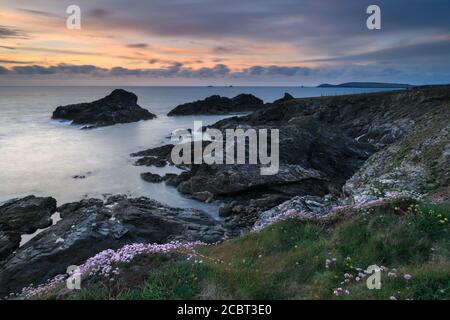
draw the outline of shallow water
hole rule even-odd
[[[317,88],[243,87],[123,87],[139,96],[138,104],[159,116],[153,120],[107,127],[91,130],[82,130],[78,127],[49,119],[57,106],[99,99],[112,91],[113,87],[0,87],[0,202],[16,197],[20,197],[32,194],[39,196],[53,196],[58,200],[58,205],[71,201],[77,201],[84,197],[101,197],[105,194],[128,194],[132,196],[146,196],[175,207],[186,207],[203,209],[214,216],[217,212],[217,206],[213,204],[206,204],[184,197],[173,188],[162,183],[154,184],[143,182],[139,173],[149,171],[156,173],[177,172],[177,168],[151,168],[134,166],[130,153],[156,146],[169,142],[167,137],[173,130],[181,128],[192,128],[194,120],[201,120],[205,126],[220,120],[224,116],[201,116],[167,117],[166,113],[179,104],[203,98],[215,94],[231,97],[241,93],[252,93],[267,102],[279,99],[286,91],[296,97],[316,96],[379,91],[378,89]],[[86,179],[73,179],[73,175],[86,175]]]

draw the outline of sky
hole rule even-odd
[[[0,0],[0,85],[250,85],[309,86],[324,83],[339,83],[351,81],[371,81],[421,84],[450,83],[450,0],[203,0],[126,0]],[[381,30],[369,30],[366,25],[368,5],[377,4],[381,10]],[[67,9],[72,4],[81,8],[81,30],[71,30],[66,27]]]

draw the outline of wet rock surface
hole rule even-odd
[[[46,198],[31,196],[23,198],[10,200],[0,205],[0,260],[6,257],[19,247],[20,243],[21,235],[34,233],[37,229],[43,229],[51,226],[52,222],[51,218],[52,214],[56,212],[56,200],[49,197]]]
[[[163,181],[163,177],[160,176],[160,175],[148,172],[144,173],[141,173],[141,178],[145,181],[151,183],[158,183]]]
[[[128,198],[124,196],[112,196],[105,201],[97,199],[87,199],[58,207],[62,220],[35,237],[2,262],[0,266],[0,293],[5,294],[18,291],[31,283],[38,284],[59,273],[65,273],[67,266],[81,263],[88,258],[105,249],[116,249],[131,243],[165,243],[172,240],[201,241],[210,243],[218,241],[229,233],[216,221],[202,211],[193,209],[179,209],[167,207],[156,201],[146,198]],[[0,248],[4,245],[4,234],[0,233]]]
[[[53,119],[70,120],[75,125],[86,125],[85,128],[91,128],[108,126],[120,123],[125,123],[136,122],[142,120],[149,120],[157,117],[137,104],[138,97],[135,94],[122,89],[116,89],[109,95],[99,100],[88,103],[82,103],[57,107],[52,116]]]

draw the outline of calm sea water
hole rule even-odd
[[[81,102],[88,102],[103,97],[116,88],[108,87],[0,87],[0,202],[13,198],[33,194],[37,196],[54,196],[60,204],[71,201],[77,201],[85,197],[101,197],[105,194],[128,194],[132,196],[146,196],[175,207],[190,207],[203,209],[214,215],[217,211],[217,207],[199,202],[183,197],[175,189],[164,184],[152,184],[141,181],[140,172],[150,171],[156,173],[177,172],[177,168],[149,168],[133,166],[133,160],[128,154],[144,149],[157,146],[169,142],[168,135],[174,130],[180,128],[192,128],[194,120],[202,120],[204,124],[214,123],[224,116],[202,116],[168,117],[164,115],[179,104],[203,98],[215,94],[231,97],[241,93],[252,93],[267,102],[279,99],[286,91],[296,97],[305,97],[379,91],[375,89],[266,87],[123,87],[139,96],[138,104],[158,115],[157,119],[90,130],[84,130],[50,119],[52,112],[57,106]],[[85,179],[73,179],[73,175],[85,175],[89,172]]]

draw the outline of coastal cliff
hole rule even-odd
[[[272,128],[280,130],[280,171],[276,176],[260,177],[258,166],[251,168],[247,165],[189,165],[181,175],[164,177],[165,183],[176,186],[180,192],[200,200],[220,202],[223,221],[213,221],[204,213],[166,207],[149,199],[131,199],[121,196],[104,201],[92,199],[58,207],[64,222],[52,226],[13,253],[7,247],[0,278],[5,294],[33,282],[39,285],[26,288],[18,298],[146,298],[150,299],[185,298],[240,298],[244,299],[296,297],[301,298],[360,298],[389,299],[449,298],[448,275],[450,259],[448,246],[450,147],[450,86],[420,87],[403,91],[302,99],[288,99],[267,105],[250,115],[225,119],[211,126],[222,131],[231,128]],[[135,153],[136,165],[171,166],[170,154],[171,144]],[[374,264],[382,265],[387,278],[385,290],[371,294],[362,289],[365,268]],[[65,275],[57,276],[69,263],[82,263],[85,269],[82,291],[68,291],[64,286]],[[24,273],[12,283],[11,275],[25,269],[31,253],[39,274]],[[42,264],[50,257],[59,259],[59,268],[47,274]],[[77,243],[82,243],[91,238],[90,250],[79,251]],[[150,173],[142,176],[149,181],[163,183]],[[102,275],[88,270],[107,270]],[[64,260],[68,253],[76,260]],[[427,283],[427,292],[423,292],[423,283]],[[152,273],[145,272],[151,265]]]

